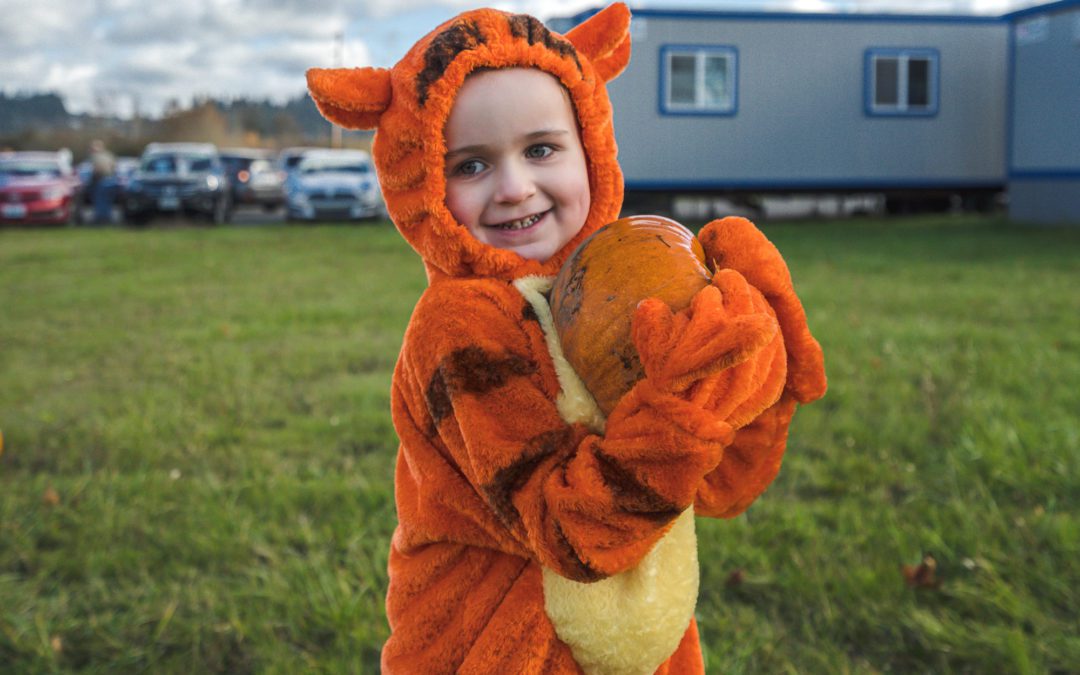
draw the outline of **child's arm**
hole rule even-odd
[[[726,449],[724,459],[715,470],[707,475],[698,492],[695,506],[697,514],[717,517],[732,517],[742,512],[767,488],[778,472],[786,444],[788,428],[797,404],[810,402],[824,395],[826,384],[822,350],[809,331],[802,305],[794,290],[788,269],[778,250],[751,222],[742,218],[731,217],[709,223],[698,235],[706,254],[706,261],[720,272],[734,269],[759,291],[775,312],[783,336],[787,365],[783,393],[778,401],[739,429],[732,444]]]
[[[589,434],[579,425],[566,425],[553,402],[559,390],[545,346],[523,328],[522,299],[509,285],[477,281],[433,287],[417,307],[395,379],[395,419],[408,472],[404,481],[399,475],[399,507],[460,518],[463,541],[470,526],[489,533],[503,546],[533,558],[566,577],[590,581],[628,569],[644,556],[674,518],[692,504],[703,477],[715,468],[734,429],[707,407],[708,397],[693,398],[700,382],[753,357],[779,335],[773,315],[749,304],[726,307],[719,289],[711,287],[697,297],[691,307],[676,316],[646,302],[635,318],[635,336],[647,374],[611,413],[603,437]],[[440,457],[438,466],[425,467],[425,458]]]
[[[748,424],[737,431],[733,442],[725,448],[723,459],[713,471],[706,475],[698,490],[695,501],[695,513],[701,516],[729,518],[739,515],[769,486],[778,473],[786,445],[789,425],[796,408],[796,400],[788,393],[784,393],[778,401]]]

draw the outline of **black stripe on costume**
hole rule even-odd
[[[601,475],[612,491],[615,505],[625,512],[640,516],[658,523],[665,523],[671,521],[681,513],[682,509],[660,495],[647,485],[640,481],[614,458],[597,449],[595,453]]]
[[[566,559],[573,563],[574,568],[568,578],[580,582],[589,582],[596,581],[602,578],[602,574],[595,570],[585,561],[578,556],[577,552],[569,541],[558,520],[556,520],[553,525],[557,543],[562,551]]]
[[[554,454],[569,441],[571,431],[569,427],[541,433],[530,439],[523,448],[520,458],[508,466],[499,470],[488,484],[484,486],[484,491],[492,507],[504,525],[510,528],[520,524],[520,515],[513,503],[513,497],[532,477],[534,473],[543,461]]]
[[[432,84],[442,77],[448,67],[460,53],[473,49],[487,42],[476,23],[461,21],[454,24],[434,37],[424,55],[425,66],[417,78],[417,94],[419,105],[424,106],[428,96],[428,90]]]
[[[511,33],[514,37],[526,39],[530,45],[540,43],[550,50],[565,58],[572,58],[580,75],[583,71],[575,48],[570,42],[552,33],[537,19],[528,15],[519,14],[509,16],[508,20]]]

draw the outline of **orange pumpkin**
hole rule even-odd
[[[657,215],[626,217],[604,226],[583,242],[563,265],[553,284],[550,301],[555,327],[567,360],[581,378],[606,416],[610,413],[624,393],[645,375],[631,338],[631,319],[639,302],[650,297],[661,298],[676,312],[688,306],[693,296],[710,282],[711,275],[705,264],[703,248],[691,231],[674,221]]]

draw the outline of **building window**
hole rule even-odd
[[[673,114],[734,115],[736,108],[737,51],[732,47],[719,46],[666,46],[661,48],[661,113]]]
[[[936,49],[871,49],[866,52],[866,112],[871,115],[903,115],[924,116],[937,114],[938,105],[938,82],[939,58]]]

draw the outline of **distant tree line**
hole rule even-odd
[[[136,117],[129,119],[68,112],[61,96],[54,93],[6,94],[0,91],[0,148],[52,150],[67,147],[79,159],[85,156],[91,139],[102,138],[116,154],[139,155],[147,143],[155,141],[190,141],[213,142],[223,147],[232,146],[278,148],[294,145],[329,145],[331,141],[331,126],[319,113],[313,101],[305,94],[280,104],[267,100],[238,99],[220,100],[205,96],[196,98],[188,108],[170,100],[160,118]],[[344,132],[343,146],[370,148],[371,132]]]
[[[72,117],[68,112],[61,97],[55,93],[41,94],[17,94],[10,97],[0,91],[0,135],[7,136],[37,126],[66,126]]]

